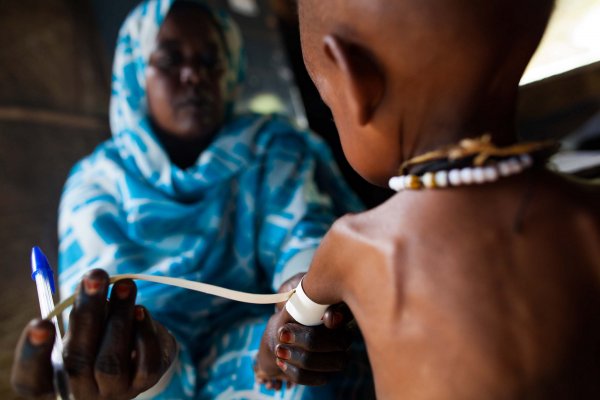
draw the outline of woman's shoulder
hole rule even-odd
[[[77,174],[92,174],[105,168],[109,162],[113,164],[119,163],[120,159],[117,148],[112,138],[101,143],[89,154],[85,156],[75,163],[71,170],[69,176]]]
[[[268,138],[272,140],[287,139],[294,139],[305,142],[321,142],[321,139],[307,128],[303,127],[291,117],[283,114],[261,114],[248,112],[237,115],[229,125],[229,130],[237,131],[254,127],[257,133],[256,140],[264,140]]]
[[[108,182],[113,180],[106,178],[109,176],[119,175],[119,171],[123,169],[122,162],[117,149],[111,138],[98,145],[92,153],[79,160],[71,169],[65,183],[63,190],[63,200],[67,197],[80,196],[82,192],[88,192],[93,188],[108,191],[107,186]]]
[[[264,122],[256,139],[257,143],[268,147],[270,151],[282,150],[300,152],[304,153],[309,152],[315,154],[322,154],[329,158],[331,156],[329,148],[323,139],[322,139],[308,128],[301,127],[298,123],[288,116],[277,114],[263,115]]]
[[[263,115],[251,113],[237,115],[226,124],[211,146],[212,150],[221,153],[233,154],[237,157],[248,162],[262,162],[266,159],[276,159],[293,157],[294,159],[315,156],[315,149],[320,146],[319,140],[314,138],[312,134],[296,126],[289,118],[279,115]],[[316,151],[320,153],[326,151]]]

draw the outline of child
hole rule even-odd
[[[519,80],[544,31],[553,6],[553,0],[493,0],[478,2],[462,0],[299,0],[302,45],[306,65],[325,102],[331,107],[348,161],[364,178],[381,185],[388,185],[401,192],[376,209],[339,219],[323,240],[301,285],[309,298],[319,304],[347,303],[364,335],[373,370],[378,398],[419,399],[600,398],[600,189],[551,172],[543,165],[553,146],[547,143],[524,143],[516,146],[515,115]],[[280,338],[261,348],[259,372],[284,379],[295,371],[293,329],[284,323],[292,318],[284,314],[269,329],[279,328]]]

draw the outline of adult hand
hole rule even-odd
[[[290,385],[294,383],[313,386],[325,384],[334,372],[341,371],[344,367],[347,356],[347,352],[352,340],[352,331],[347,324],[354,319],[345,304],[337,304],[328,308],[323,318],[324,325],[313,327],[309,327],[296,323],[285,309],[283,302],[277,306],[277,311],[270,319],[263,335],[255,366],[256,379],[267,387],[279,390],[285,381]],[[303,277],[304,273],[296,275],[287,281],[280,287],[279,292],[286,292],[295,288]]]
[[[122,280],[115,283],[109,300],[107,300],[109,277],[105,271],[97,269],[87,273],[78,288],[76,300],[70,315],[68,331],[65,338],[64,355],[65,368],[68,374],[71,391],[76,399],[131,399],[155,385],[171,364],[176,353],[176,341],[164,327],[152,319],[145,308],[135,304],[137,288],[132,280]],[[55,338],[54,326],[49,320],[34,320],[25,328],[17,345],[11,378],[14,389],[21,395],[28,398],[53,398],[52,371],[50,356]]]

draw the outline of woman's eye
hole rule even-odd
[[[186,59],[182,53],[177,51],[167,51],[159,50],[150,57],[150,64],[155,67],[167,72],[175,72],[176,69],[182,68],[185,64],[196,69],[203,69],[210,73],[215,73],[220,72],[223,68],[223,61],[219,55],[210,53],[197,54],[188,59]]]
[[[180,53],[172,52],[162,52],[157,54],[153,57],[152,64],[157,67],[161,69],[168,69],[180,66],[183,62],[183,58]]]
[[[219,56],[217,55],[209,54],[205,54],[207,55],[200,55],[198,58],[197,63],[203,67],[207,69],[212,71],[221,69],[222,63]]]

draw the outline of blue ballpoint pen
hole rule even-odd
[[[31,254],[32,279],[35,281],[38,295],[42,318],[46,318],[54,308],[54,303],[52,295],[55,291],[53,272],[45,256],[39,247],[33,247]],[[58,398],[65,400],[71,399],[68,383],[68,377],[64,368],[64,363],[62,355],[63,349],[63,344],[57,317],[52,317],[52,321],[55,327],[56,335],[54,344],[51,355],[51,360],[54,372],[53,377],[54,388]]]

